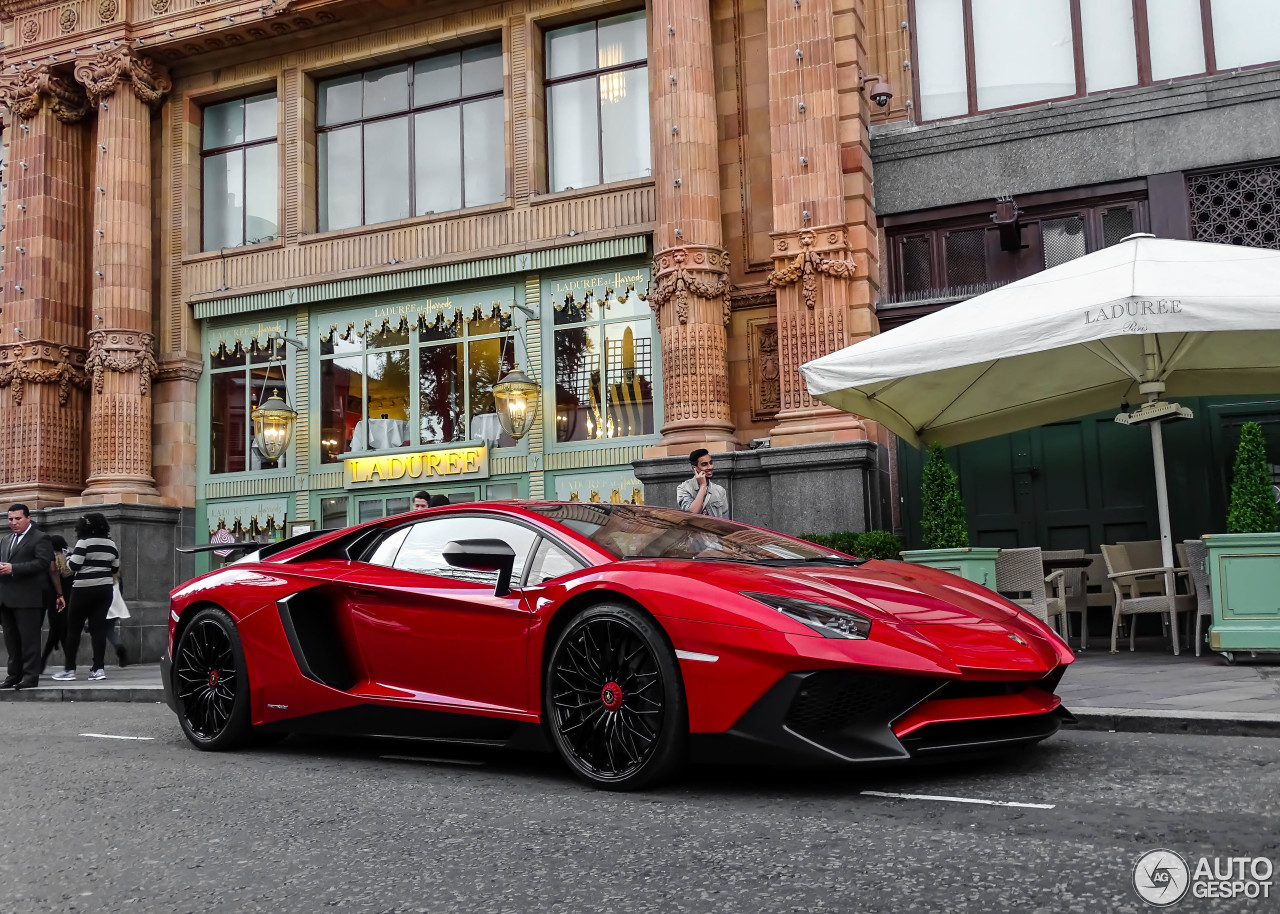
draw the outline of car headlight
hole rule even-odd
[[[752,592],[740,592],[745,596],[771,607],[828,638],[863,640],[869,637],[872,621],[866,617],[853,611],[807,600],[777,595]]]

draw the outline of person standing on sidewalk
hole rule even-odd
[[[43,674],[53,650],[63,647],[65,641],[67,612],[67,598],[71,596],[70,581],[74,574],[67,564],[68,543],[61,535],[55,534],[50,537],[54,557],[50,567],[50,579],[55,597],[47,598],[47,613],[49,632],[41,657],[40,669]]]
[[[719,518],[726,518],[729,514],[729,503],[727,493],[723,487],[711,481],[714,471],[713,461],[707,449],[699,448],[690,453],[690,463],[694,470],[694,477],[680,484],[677,490],[677,504],[681,510],[694,514],[699,514]]]
[[[66,662],[64,671],[51,676],[55,681],[68,681],[76,679],[76,658],[83,629],[87,620],[89,626],[93,655],[89,680],[105,680],[104,661],[106,638],[107,616],[113,597],[113,585],[120,566],[117,547],[109,537],[109,525],[102,513],[89,513],[80,518],[76,530],[78,541],[67,563],[75,573],[72,585],[73,596],[65,644]]]
[[[13,504],[8,509],[7,516],[11,535],[0,543],[0,624],[3,628],[8,660],[7,678],[0,684],[0,688],[26,689],[37,687],[40,673],[40,631],[46,591],[49,586],[49,569],[52,558],[52,546],[48,536],[31,522],[29,509],[23,504]]]

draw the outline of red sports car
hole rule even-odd
[[[190,741],[200,749],[226,749],[287,732],[354,733],[546,748],[549,743],[580,778],[601,788],[637,788],[674,776],[688,759],[820,765],[880,764],[984,752],[1045,739],[1068,717],[1054,691],[1073,653],[1047,625],[987,589],[935,569],[895,562],[864,561],[762,528],[661,508],[611,504],[514,502],[431,509],[272,545],[173,590],[164,680],[167,700]]]

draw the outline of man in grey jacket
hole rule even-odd
[[[720,518],[729,517],[729,503],[727,493],[723,487],[711,481],[714,471],[713,461],[707,449],[699,448],[690,453],[690,463],[694,471],[694,477],[680,484],[677,489],[677,503],[680,509],[691,513]]]
[[[3,628],[8,658],[7,678],[0,684],[0,688],[31,689],[38,685],[40,661],[40,630],[45,599],[45,588],[49,586],[49,570],[53,555],[52,545],[48,536],[31,522],[27,505],[15,504],[9,507],[7,514],[11,534],[0,542],[0,624]]]

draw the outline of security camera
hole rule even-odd
[[[882,79],[876,76],[876,80],[869,90],[869,94],[872,101],[879,107],[884,107],[888,105],[893,96],[890,85]]]

